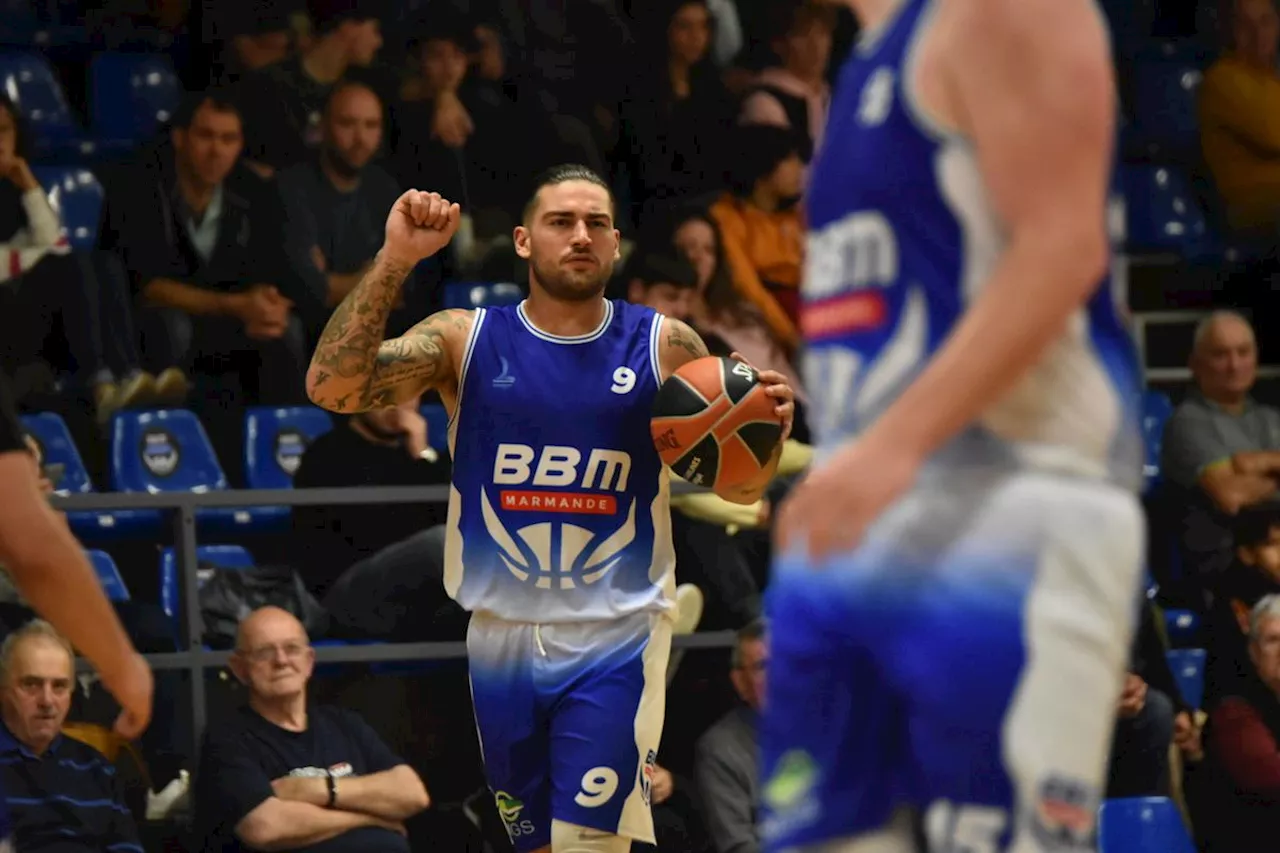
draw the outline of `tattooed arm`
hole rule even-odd
[[[661,373],[664,380],[684,365],[692,361],[709,355],[708,348],[698,333],[683,321],[670,317],[663,317],[660,333],[659,356]]]
[[[385,326],[400,289],[411,268],[381,257],[333,313],[318,343],[307,376],[307,392],[313,403],[334,412],[351,413],[395,405],[418,397],[426,391],[455,379],[451,351],[470,328],[470,311],[453,309],[439,312],[422,321],[400,337],[384,341]]]

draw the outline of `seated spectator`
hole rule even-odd
[[[221,74],[218,82],[222,85],[234,84],[246,75],[287,60],[293,51],[293,33],[287,9],[280,3],[256,4],[223,4],[215,7],[219,18],[214,24],[218,42],[222,45],[220,58]]]
[[[1213,603],[1204,621],[1204,634],[1206,638],[1205,709],[1212,709],[1219,699],[1234,692],[1253,673],[1248,654],[1249,615],[1254,605],[1266,595],[1280,594],[1280,514],[1274,506],[1242,510],[1233,523],[1235,559],[1213,587]]]
[[[1163,436],[1162,471],[1179,528],[1188,571],[1208,584],[1231,563],[1233,553],[1230,519],[1242,509],[1275,498],[1280,470],[1280,411],[1257,403],[1249,396],[1257,377],[1257,342],[1247,319],[1233,312],[1218,311],[1202,321],[1195,331],[1190,364],[1196,386],[1172,414]]]
[[[1112,746],[1107,794],[1109,798],[1156,796],[1169,796],[1171,788],[1169,756],[1171,743],[1176,742],[1189,761],[1199,761],[1202,757],[1199,726],[1193,710],[1182,698],[1167,662],[1165,646],[1156,626],[1154,607],[1144,600],[1118,710],[1118,717]]]
[[[243,112],[246,163],[264,178],[283,168],[304,161],[322,142],[321,117],[332,87],[353,68],[367,67],[372,63],[382,45],[379,21],[366,3],[355,0],[308,0],[307,6],[312,20],[314,40],[297,55],[243,76],[238,86],[238,101]]]
[[[1247,683],[1219,703],[1211,713],[1206,732],[1206,805],[1201,823],[1208,853],[1269,853],[1275,849],[1276,838],[1280,836],[1280,597],[1269,595],[1259,601],[1250,615],[1249,656],[1253,670]]]
[[[730,142],[726,131],[737,108],[720,79],[719,71],[710,57],[710,14],[704,0],[665,0],[644,11],[651,23],[640,49],[645,51],[636,66],[642,70],[630,84],[620,110],[621,134],[616,158],[624,162],[630,178],[629,192],[632,203],[632,218],[643,226],[649,210],[677,199],[712,194],[723,186],[721,161]]]
[[[250,403],[285,404],[301,401],[307,354],[302,324],[292,309],[299,294],[283,251],[281,207],[275,189],[235,166],[241,150],[241,118],[235,106],[215,92],[191,97],[173,118],[172,151],[164,163],[140,167],[127,184],[108,194],[101,245],[117,252],[133,280],[144,309],[140,313],[144,353],[153,363],[181,365],[198,377],[233,378],[239,383],[232,393]]]
[[[376,410],[352,416],[307,446],[293,481],[295,488],[335,488],[353,486],[399,486],[444,484],[449,481],[451,467],[447,459],[432,461],[422,458],[430,443],[426,423],[414,401],[398,407]],[[295,508],[290,560],[313,593],[320,599],[333,582],[353,564],[445,520],[444,504],[399,504],[395,505],[301,506]]]
[[[1272,0],[1229,0],[1230,16],[1225,28],[1230,48],[1206,72],[1200,90],[1199,112],[1203,153],[1233,226],[1242,229],[1259,229],[1273,236],[1280,217],[1280,96],[1280,72],[1277,68],[1277,48],[1280,41],[1280,20]]]
[[[10,372],[49,351],[46,345],[54,326],[61,325],[67,353],[92,399],[100,422],[104,424],[116,410],[132,406],[180,402],[187,389],[181,371],[166,370],[159,379],[140,370],[135,334],[127,297],[112,278],[98,278],[87,256],[71,255],[60,220],[26,161],[25,128],[12,99],[0,91],[0,259],[0,337],[4,338],[3,367]]]
[[[742,703],[709,729],[697,743],[695,758],[695,773],[702,797],[705,819],[715,850],[719,853],[757,853],[762,849],[757,819],[760,801],[757,720],[764,699],[768,656],[765,626],[758,620],[740,630],[731,661],[731,678]]]
[[[409,93],[414,97],[396,110],[395,172],[403,186],[428,187],[448,197],[463,199],[479,238],[507,235],[519,220],[529,174],[536,172],[536,143],[545,143],[545,129],[523,123],[521,112],[507,97],[482,80],[468,79],[468,60],[474,44],[474,27],[458,17],[431,13],[429,24],[412,45],[411,53],[417,60],[419,71]],[[512,145],[512,139],[520,139],[522,144]]]
[[[688,261],[671,253],[643,252],[635,255],[626,265],[624,275],[627,281],[627,299],[631,302],[645,305],[667,316],[686,321],[690,315],[692,299],[696,292],[698,282],[697,273]]]
[[[143,853],[134,819],[126,805],[123,791],[115,770],[98,750],[62,734],[76,683],[75,658],[71,644],[43,620],[33,621],[6,637],[0,651],[0,779],[13,827],[14,849],[36,853],[102,853]]]
[[[812,154],[820,140],[829,109],[830,89],[826,81],[827,66],[830,60],[836,20],[835,7],[816,0],[789,0],[772,5],[770,15],[772,19],[768,32],[776,34],[771,46],[780,63],[761,72],[753,89],[744,100],[739,118],[740,123],[769,125],[792,130],[804,139],[806,160]]]
[[[804,187],[805,167],[803,156],[804,142],[791,131],[767,126],[748,126],[737,129],[735,161],[731,176],[731,189],[710,208],[710,215],[719,227],[727,270],[737,294],[760,312],[772,336],[787,352],[794,352],[800,341],[798,328],[799,288],[803,256],[804,230],[797,205]]]
[[[348,81],[335,85],[325,108],[322,143],[317,157],[283,170],[277,179],[285,210],[286,249],[294,271],[311,292],[310,304],[325,308],[307,324],[318,332],[331,311],[360,281],[381,246],[386,216],[401,192],[395,180],[373,161],[382,148],[384,111],[376,93],[363,83]],[[388,335],[398,334],[431,312],[430,296],[438,286],[440,263],[436,258],[421,264],[404,290],[405,306],[394,312],[388,324]]]
[[[212,721],[205,735],[195,783],[196,828],[207,850],[252,849],[286,851],[308,849],[327,841],[324,850],[373,852],[409,850],[403,822],[429,806],[428,793],[416,772],[391,752],[374,731],[351,711],[308,702],[307,692],[316,656],[300,623],[284,610],[268,607],[254,611],[241,622],[230,666],[236,677],[248,689],[248,704],[229,718]]]

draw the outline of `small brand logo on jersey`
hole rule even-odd
[[[894,71],[889,68],[879,68],[871,74],[862,91],[858,114],[858,122],[865,126],[876,126],[883,123],[888,116],[893,102],[895,77]]]
[[[652,784],[656,774],[656,754],[654,750],[649,750],[641,768],[640,781],[643,801],[646,805],[650,805],[652,794]]]
[[[1082,781],[1055,774],[1047,777],[1040,784],[1032,816],[1032,830],[1045,850],[1077,851],[1093,850],[1095,820],[1099,799],[1098,792],[1094,787]]]
[[[524,808],[522,801],[503,791],[496,791],[494,795],[498,813],[510,838],[513,842],[516,838],[529,835],[534,832],[533,823],[529,820],[521,820],[520,816]]]
[[[804,304],[801,313],[801,324],[806,339],[813,341],[846,334],[867,331],[883,326],[887,319],[887,309],[883,293],[878,290],[866,290]]]
[[[508,388],[513,386],[516,380],[515,377],[509,374],[509,367],[507,359],[503,356],[499,356],[501,367],[500,374],[492,380],[492,386],[499,388]]]

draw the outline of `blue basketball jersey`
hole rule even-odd
[[[808,239],[802,295],[806,383],[811,399],[810,418],[821,454],[865,429],[905,389],[944,342],[969,304],[979,297],[1004,248],[1006,230],[990,202],[971,142],[941,128],[920,108],[914,87],[915,47],[929,27],[936,5],[932,0],[904,0],[885,26],[866,34],[840,73],[822,145],[812,166],[807,197]],[[1087,305],[1070,320],[1066,331],[1013,389],[982,414],[975,426],[934,457],[932,465],[1008,464],[1109,479],[1132,489],[1140,484],[1141,450],[1137,404],[1141,378],[1136,351],[1109,281],[1105,279]]]
[[[449,431],[454,463],[447,526],[445,588],[465,608],[513,621],[562,622],[612,619],[638,611],[670,609],[674,594],[674,556],[670,528],[668,477],[650,436],[651,406],[660,382],[658,344],[662,316],[645,307],[610,300],[601,325],[589,335],[558,337],[535,328],[521,305],[477,309],[459,377],[458,396]]]

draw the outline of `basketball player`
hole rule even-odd
[[[142,733],[150,719],[153,684],[152,672],[144,659],[134,650],[84,553],[61,516],[52,509],[41,491],[39,473],[16,415],[8,380],[0,373],[0,564],[33,609],[56,627],[94,665],[102,681],[123,708],[114,729],[125,738],[134,739]],[[0,851],[11,852],[11,824],[0,800]]]
[[[472,614],[468,637],[473,697],[487,775],[509,835],[518,852],[626,853],[632,840],[654,842],[649,791],[661,732],[674,586],[667,478],[649,432],[652,401],[661,382],[683,364],[707,354],[704,343],[684,322],[602,295],[620,248],[613,201],[605,181],[583,166],[563,166],[545,175],[515,232],[515,249],[529,264],[530,297],[518,306],[443,311],[396,339],[383,342],[385,321],[406,276],[418,261],[445,247],[459,224],[459,208],[435,194],[411,191],[401,197],[387,220],[385,243],[373,267],[331,317],[307,373],[310,399],[332,411],[351,412],[416,398],[429,388],[439,392],[449,410],[454,466],[447,524],[445,589]],[[793,411],[792,391],[775,371],[759,374],[788,432]],[[777,465],[777,453],[757,479],[721,496],[743,504],[757,501]]]
[[[771,663],[762,743],[766,849],[896,853],[918,849],[971,853],[1090,850],[1134,614],[1143,548],[1137,418],[1139,367],[1108,283],[1105,213],[1113,129],[1113,81],[1104,22],[1091,0],[844,0],[862,20],[863,38],[840,75],[828,127],[809,182],[806,273],[803,288],[807,383],[817,415],[818,462],[778,514],[779,556],[769,600]]]

